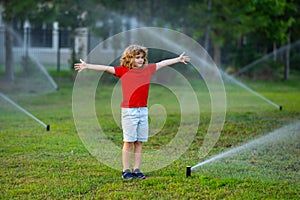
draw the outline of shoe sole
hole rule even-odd
[[[135,178],[142,179],[146,179],[146,176],[139,177],[135,175]]]

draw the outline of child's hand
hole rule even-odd
[[[87,65],[81,58],[80,61],[82,63],[76,63],[74,64],[74,68],[76,71],[77,69],[79,73],[80,72],[85,69],[87,69]]]
[[[179,62],[181,62],[185,64],[188,64],[186,63],[190,61],[190,58],[189,57],[184,55],[185,53],[184,51],[178,58]]]

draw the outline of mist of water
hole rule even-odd
[[[39,69],[47,79],[55,90],[59,89],[58,88],[58,86],[54,80],[49,74],[45,68],[38,59],[30,54],[30,58],[34,61]]]
[[[236,76],[237,76],[245,72],[254,67],[258,64],[269,59],[274,56],[274,52],[270,53],[256,60],[245,66],[233,75]],[[279,54],[285,52],[287,48],[291,48],[291,49],[300,45],[300,40],[297,41],[292,44],[289,45],[291,46],[286,45],[281,47],[277,50],[277,54]]]
[[[291,155],[298,151],[299,154],[300,129],[300,121],[293,123],[276,130],[258,138],[250,141],[242,145],[219,154],[199,163],[194,166],[190,169],[195,170],[200,167],[208,164],[212,164],[218,161],[223,162],[227,158],[229,159],[225,162],[230,165],[230,161],[229,157],[237,159],[243,159],[242,154],[246,154],[245,159],[250,159],[249,154],[263,155],[264,157],[268,157],[269,161],[264,162],[271,162],[269,164],[277,159],[280,161],[281,157],[287,158],[290,157],[294,157],[295,162],[298,162],[297,155]],[[277,166],[276,165],[277,169],[282,168],[287,168],[284,162],[282,162],[283,167]],[[290,153],[291,150],[293,153]],[[291,165],[291,163],[288,164]],[[272,166],[275,167],[275,165]]]
[[[57,85],[53,79],[49,74],[45,68],[39,61],[31,52],[30,48],[23,45],[24,43],[20,36],[12,29],[9,29],[10,33],[13,36],[14,40],[18,47],[14,47],[13,56],[14,57],[13,62],[14,79],[13,82],[8,82],[3,79],[0,86],[0,97],[9,103],[19,111],[25,114],[40,124],[44,127],[49,131],[50,130],[50,126],[46,124],[31,113],[22,107],[25,103],[23,102],[21,107],[17,102],[21,101],[27,96],[34,94],[40,94],[50,92],[58,89]]]
[[[237,79],[222,71],[221,72],[223,76],[224,77],[228,80],[229,80],[239,86],[243,88],[247,91],[263,100],[269,104],[279,109],[281,108],[281,106],[268,99],[262,95],[257,92],[253,90],[252,89],[241,82],[237,80]]]
[[[202,72],[202,76],[204,76],[208,75],[206,80],[205,78],[205,80],[208,86],[213,85],[212,83],[211,85],[211,79],[213,82],[213,78],[214,74],[209,73],[215,69],[212,68],[217,67],[212,64],[213,62],[209,60],[208,55],[204,55],[205,51],[201,52],[197,51],[189,51],[191,54],[190,56],[192,60],[197,60],[202,64],[201,68]],[[250,93],[258,97],[266,102],[271,105],[279,109],[282,108],[277,104],[252,89],[241,82],[234,77],[230,75],[218,68],[218,70],[221,74],[224,79],[230,81],[249,92]],[[187,51],[191,47],[189,46],[187,47],[178,45],[168,37],[165,37],[163,42],[169,45],[170,46],[172,46],[176,49],[182,50],[183,51]],[[156,35],[158,34],[154,32],[150,34],[154,35],[158,40],[160,37],[160,35]],[[205,58],[207,59],[202,59]]]
[[[43,126],[48,130],[49,130],[49,125],[46,124],[42,121],[26,110],[20,106],[8,97],[2,93],[0,91],[0,97],[1,97],[12,105],[20,111],[22,112],[37,122]]]
[[[20,96],[24,97],[24,95],[33,94],[40,94],[59,89],[57,85],[53,79],[49,74],[45,68],[41,63],[34,55],[30,47],[25,45],[23,40],[14,30],[10,28],[9,31],[12,36],[13,36],[15,43],[18,47],[14,47],[13,54],[13,60],[14,80],[11,84],[4,81],[1,82],[5,83],[0,87],[1,92],[11,96],[11,97],[16,96]]]

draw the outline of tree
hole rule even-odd
[[[59,22],[60,29],[63,28],[70,29],[71,33],[71,56],[70,65],[73,66],[77,59],[76,57],[75,46],[75,31],[78,26],[80,26],[84,25],[84,21],[86,17],[87,11],[81,6],[84,6],[84,1],[61,0],[56,0],[54,1],[55,13],[55,20]]]
[[[4,15],[4,19],[6,23],[5,30],[5,50],[6,54],[5,59],[5,80],[10,82],[14,81],[14,76],[13,57],[12,47],[13,41],[13,37],[10,30],[11,30],[11,26],[13,17],[14,16],[8,13],[12,13],[7,9],[11,7],[8,5],[8,1],[5,1],[4,4],[5,11]]]
[[[257,13],[265,18],[265,22],[262,27],[258,27],[258,31],[263,33],[268,41],[273,44],[273,49],[274,61],[278,60],[277,59],[277,51],[278,45],[283,45],[288,44],[288,48],[286,48],[285,65],[285,69],[284,78],[286,81],[289,77],[289,47],[291,32],[290,32],[292,25],[295,21],[294,14],[295,16],[296,8],[294,2],[290,1],[283,0],[279,1],[265,0],[263,1],[253,0],[252,3],[255,8],[256,12]]]
[[[209,39],[212,43],[213,49],[213,57],[215,62],[217,66],[221,66],[221,51],[222,47],[226,44],[227,45],[232,43],[232,41],[239,41],[246,33],[251,32],[252,26],[247,26],[251,20],[250,15],[249,17],[247,13],[251,11],[251,7],[247,1],[237,2],[233,0],[215,1],[207,0],[209,1],[203,1],[201,2],[195,1],[190,4],[188,14],[190,16],[188,20],[192,22],[192,34],[199,42],[204,36],[204,43],[207,49],[210,45],[208,43]]]
[[[13,53],[12,49],[13,45],[12,24],[14,18],[18,18],[20,20],[24,22],[27,19],[34,19],[37,14],[38,16],[38,12],[43,13],[43,18],[44,20],[47,15],[46,16],[44,12],[44,8],[49,6],[52,4],[48,1],[45,1],[42,3],[39,2],[39,0],[28,0],[24,1],[12,0],[4,0],[4,20],[6,24],[5,27],[5,48],[6,52],[5,63],[5,79],[10,82],[14,81],[14,76]]]

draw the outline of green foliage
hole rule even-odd
[[[96,11],[96,7],[91,6],[91,1],[69,0],[56,0],[52,1],[55,8],[55,16],[56,16],[55,20],[58,21],[61,27],[68,27],[72,29],[73,30],[76,28],[81,27],[85,27],[95,22],[95,19],[93,15]]]
[[[284,68],[284,62],[274,61],[270,59],[256,65],[256,66],[251,69],[250,69],[244,74],[249,78],[253,79],[270,80],[280,80],[282,79],[281,74],[283,73],[282,71]]]
[[[205,46],[209,52],[214,58],[217,65],[231,65],[238,69],[250,63],[254,60],[274,50],[287,43],[290,38],[292,42],[299,40],[299,19],[299,12],[297,12],[299,8],[299,3],[295,1],[288,1],[282,0],[276,1],[266,0],[260,1],[256,0],[246,1],[235,1],[231,0],[221,1],[197,1],[193,0],[185,1],[149,1],[142,3],[139,1],[135,1],[137,10],[127,5],[130,3],[125,0],[117,3],[113,1],[107,2],[104,1],[104,6],[112,9],[122,15],[135,17],[146,26],[157,26],[168,27],[182,32],[192,37],[203,45],[209,42],[211,45]],[[288,35],[291,29],[291,36]],[[223,57],[219,58],[220,54]],[[214,48],[212,51],[210,47]]]
[[[289,64],[293,67],[290,68],[297,70],[298,71],[300,71],[300,63],[299,65],[300,61],[300,54],[294,53],[291,58],[291,63]],[[298,50],[297,48],[296,51]]]
[[[139,26],[155,26],[171,28],[182,32],[190,36],[206,47],[208,51],[214,58],[219,67],[226,66],[232,66],[236,69],[241,68],[257,58],[267,54],[285,44],[290,40],[292,43],[300,39],[300,21],[299,2],[295,1],[277,0],[278,1],[264,0],[237,1],[233,0],[215,1],[211,0],[205,1],[189,0],[185,1],[181,0],[168,0],[164,1],[154,0],[150,1],[128,0],[100,0],[102,1],[94,0],[83,1],[77,0],[50,0],[44,1],[30,0],[26,1],[6,0],[4,3],[4,18],[6,22],[10,22],[14,18],[19,19],[22,23],[28,18],[34,25],[42,22],[50,23],[54,21],[58,21],[61,28],[68,28],[73,32],[71,33],[73,54],[71,55],[70,66],[78,60],[77,56],[74,51],[74,45],[75,29],[79,27],[89,27],[96,35],[105,39],[126,29],[131,29],[130,24],[131,17],[136,19]],[[115,41],[114,48],[119,49],[119,42]]]
[[[4,20],[7,22],[11,21],[13,18],[17,18],[22,21],[29,20],[34,23],[48,22],[52,22],[54,20],[53,5],[52,0],[40,2],[39,0],[28,0],[24,1],[12,0],[5,0],[4,3]]]
[[[261,26],[256,27],[263,32],[267,39],[271,41],[280,44],[286,44],[288,40],[287,32],[288,28],[292,26],[295,21],[294,14],[296,10],[296,6],[293,2],[281,1],[275,1],[268,0],[260,1],[254,0],[252,2],[255,8],[256,15],[258,15],[264,19],[262,22]]]

